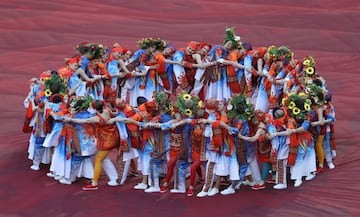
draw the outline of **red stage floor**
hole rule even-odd
[[[327,0],[283,1],[276,2],[263,0],[242,1],[236,0],[195,0],[169,1],[149,0],[145,1],[87,0],[72,1],[68,0],[45,1],[11,0],[2,0],[0,4],[0,69],[0,100],[1,119],[0,134],[0,216],[62,217],[67,216],[180,216],[277,216],[360,216],[360,153],[358,137],[360,130],[359,100],[357,96],[359,92],[360,74],[359,42],[360,34],[360,3],[354,0],[337,1]],[[214,44],[222,43],[225,26],[235,26],[238,35],[255,46],[286,45],[295,52],[295,56],[300,59],[309,54],[315,57],[318,71],[327,79],[329,88],[332,92],[337,115],[336,132],[338,151],[335,170],[325,172],[312,181],[304,183],[300,189],[292,187],[284,191],[274,191],[270,186],[265,190],[257,192],[244,187],[233,196],[217,196],[210,198],[187,198],[183,195],[163,194],[148,194],[131,189],[138,179],[132,179],[123,187],[107,187],[105,176],[100,182],[100,190],[93,192],[85,192],[80,189],[87,181],[82,180],[70,186],[62,185],[45,176],[48,168],[44,166],[40,172],[30,171],[31,162],[27,158],[27,135],[22,134],[21,129],[24,116],[23,102],[28,90],[27,80],[48,69],[56,69],[63,64],[63,58],[75,53],[74,48],[77,43],[83,41],[92,41],[110,45],[115,42],[132,49],[136,49],[136,41],[145,36],[161,37],[173,43],[178,47],[184,46],[188,40],[206,41]]]

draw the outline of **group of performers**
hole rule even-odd
[[[97,190],[100,175],[103,168],[109,179],[108,186],[123,185],[130,173],[141,172],[142,181],[133,187],[149,192],[161,192],[184,193],[188,196],[193,196],[196,180],[204,184],[197,197],[234,194],[241,185],[250,185],[253,190],[260,190],[273,183],[273,189],[287,189],[289,176],[295,187],[301,186],[303,181],[314,179],[318,173],[325,171],[325,159],[329,169],[334,169],[333,160],[336,156],[334,129],[335,115],[331,93],[327,88],[325,79],[316,72],[314,57],[308,56],[298,61],[286,46],[253,47],[236,36],[233,28],[227,28],[222,46],[190,41],[185,48],[178,49],[161,38],[143,38],[137,42],[141,49],[134,52],[115,43],[110,50],[101,44],[84,42],[76,46],[78,54],[65,59],[66,65],[55,71],[46,71],[29,81],[30,90],[24,102],[26,113],[23,132],[30,133],[28,153],[33,163],[30,169],[39,171],[41,163],[50,164],[50,171],[46,174],[64,184],[71,184],[81,176],[92,180],[83,190]],[[116,167],[108,154],[113,150],[117,150]],[[224,182],[229,184],[227,188],[220,187]]]

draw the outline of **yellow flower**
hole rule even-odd
[[[296,105],[293,101],[291,102],[290,103],[288,107],[289,109],[293,109]]]
[[[190,100],[191,99],[191,95],[189,94],[184,94],[183,97],[184,100]]]
[[[301,111],[299,108],[295,107],[292,109],[293,114],[296,115],[300,113]]]
[[[202,108],[203,107],[203,103],[201,99],[198,103],[198,108]]]
[[[306,96],[306,94],[302,92],[298,94],[300,95],[298,96]]]
[[[192,115],[192,111],[189,109],[185,109],[185,115],[191,116]]]
[[[285,105],[285,104],[287,100],[287,98],[283,98],[281,104],[284,105]]]
[[[44,95],[48,97],[52,95],[52,92],[48,89],[46,89],[44,93]]]
[[[304,105],[304,109],[307,111],[310,111],[311,108],[309,104],[305,103]]]
[[[290,97],[294,95],[296,94],[293,92],[292,92],[287,95]]]
[[[314,72],[314,68],[313,67],[310,67],[306,68],[306,73],[310,75],[312,75]]]
[[[307,59],[303,61],[303,65],[308,66],[310,64],[310,60],[308,59]]]

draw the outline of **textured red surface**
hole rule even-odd
[[[195,0],[169,1],[149,0],[145,1],[87,0],[58,0],[54,1],[2,0],[0,4],[0,71],[0,116],[1,120],[0,135],[0,216],[89,216],[180,216],[360,216],[360,166],[359,134],[360,130],[359,100],[357,96],[360,80],[359,36],[360,4],[354,0],[336,1],[328,0],[280,1],[276,2],[263,0],[242,1],[236,0]],[[73,49],[78,42],[85,41],[101,42],[107,45],[117,42],[126,47],[136,49],[136,41],[143,36],[159,36],[180,47],[190,40],[206,41],[214,44],[222,43],[225,26],[235,26],[238,35],[255,46],[286,45],[295,52],[295,56],[302,59],[304,55],[312,54],[317,62],[317,70],[327,79],[329,87],[332,91],[337,113],[336,132],[338,151],[335,170],[325,172],[312,181],[304,183],[301,188],[290,187],[284,191],[274,191],[270,186],[265,190],[256,192],[244,187],[233,196],[217,196],[210,198],[187,198],[183,195],[163,194],[148,194],[131,189],[140,178],[130,179],[124,187],[106,187],[106,177],[102,177],[99,190],[95,192],[83,192],[80,187],[87,183],[84,179],[70,186],[62,185],[45,176],[48,168],[43,166],[41,172],[30,171],[31,162],[27,158],[27,144],[28,136],[21,133],[24,111],[22,104],[28,90],[27,80],[48,69],[56,69],[63,64],[63,58],[76,53]]]

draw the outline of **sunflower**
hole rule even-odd
[[[301,111],[299,108],[295,107],[292,109],[292,113],[295,115],[298,115]]]
[[[184,100],[190,100],[191,99],[191,95],[189,94],[184,94],[183,97]]]
[[[294,95],[296,94],[293,92],[292,92],[287,95],[290,97]]]
[[[290,103],[288,107],[289,109],[293,109],[296,105],[293,101],[291,102]]]
[[[283,98],[281,104],[284,105],[286,104],[287,98]]]
[[[309,104],[305,103],[304,105],[304,109],[307,111],[310,111],[311,108]]]
[[[310,65],[310,60],[309,59],[305,59],[307,60],[303,61],[303,65],[307,66]]]
[[[46,89],[44,93],[46,97],[47,96],[48,97],[52,95],[52,91],[51,93],[50,89]]]
[[[191,116],[192,115],[192,111],[189,109],[185,109],[184,113],[186,114],[184,115]]]
[[[198,108],[202,108],[203,107],[203,103],[201,99],[198,103]]]
[[[308,67],[307,69],[306,67],[306,72],[308,75],[312,75],[314,72],[314,68],[312,67]]]

